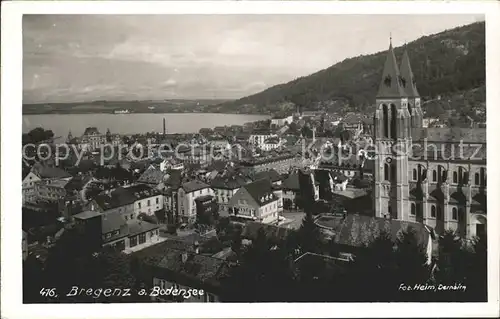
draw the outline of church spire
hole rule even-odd
[[[408,53],[405,45],[405,49],[404,51],[400,68],[400,71],[404,89],[408,97],[419,97],[419,94],[417,90],[414,75],[411,68],[409,57]]]
[[[377,96],[377,98],[395,98],[405,97],[406,95],[402,87],[401,79],[398,66],[393,49],[392,42],[392,35],[390,41],[390,46],[387,55],[382,75],[382,77]]]

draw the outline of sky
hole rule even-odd
[[[350,57],[378,52],[388,48],[390,34],[396,47],[424,36],[485,19],[476,15],[126,15],[23,15],[23,103],[71,102],[85,102],[97,100],[145,100],[209,98],[222,99],[236,99],[259,92],[269,87],[321,70]]]

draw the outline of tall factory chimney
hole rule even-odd
[[[165,118],[163,118],[163,136],[167,135],[166,134],[166,125]]]

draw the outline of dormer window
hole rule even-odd
[[[387,75],[384,80],[384,84],[388,87],[392,86],[391,85],[392,79],[390,75]]]
[[[401,85],[404,87],[406,86],[406,79],[404,77],[400,76],[399,75],[399,80]]]

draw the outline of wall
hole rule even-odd
[[[219,206],[219,211],[227,212],[228,210],[228,206],[229,202],[232,197],[240,188],[232,189],[227,189],[215,188],[213,189],[215,197]]]
[[[124,246],[123,252],[128,253],[134,251],[138,251],[145,248],[150,246],[151,244],[156,242],[160,240],[159,233],[159,229],[154,229],[145,233],[145,243],[139,244],[139,234],[135,234],[135,235],[123,238],[104,244],[103,246],[113,246],[123,242]],[[130,243],[132,238],[136,238],[136,245],[131,247]]]
[[[194,200],[199,197],[209,195],[214,195],[212,188],[207,188],[188,193],[185,192],[181,187],[178,192],[178,213],[180,218],[185,222],[194,222],[196,219],[196,206]]]
[[[22,201],[23,205],[26,202],[31,202],[35,199],[36,195],[35,184],[41,181],[41,180],[38,176],[31,172],[25,177],[25,178],[22,182]]]
[[[440,234],[449,229],[456,231],[463,236],[471,239],[476,233],[476,224],[473,223],[473,213],[470,205],[473,195],[482,192],[486,193],[486,185],[482,185],[481,169],[484,169],[484,178],[486,179],[487,172],[485,164],[472,163],[464,161],[463,163],[438,161],[431,161],[427,162],[419,161],[409,161],[408,179],[412,188],[416,186],[419,175],[419,165],[422,171],[427,168],[427,178],[422,181],[422,189],[424,194],[424,198],[422,202],[410,201],[410,212],[408,218],[413,221],[422,222],[434,228]],[[456,191],[461,191],[465,196],[467,200],[465,205],[461,203],[449,202],[450,195]],[[444,196],[444,202],[439,203],[431,196],[426,196],[430,191],[441,186]],[[422,204],[421,219],[411,213],[411,204]],[[469,172],[469,179],[460,184],[460,167],[462,170],[462,177],[465,178],[464,172]],[[440,181],[441,174],[444,170],[448,171],[446,181]],[[476,185],[476,174],[478,174],[479,179]],[[416,170],[417,179],[415,179],[414,170]],[[435,208],[435,215],[433,212],[433,205]],[[456,215],[452,212],[456,209]],[[457,179],[454,179],[455,172]],[[441,211],[439,215],[439,207]]]
[[[134,212],[136,216],[142,213],[144,213],[148,215],[154,215],[154,212],[158,210],[163,209],[163,196],[161,193],[160,195],[156,195],[151,197],[146,198],[135,201],[134,206]]]
[[[125,222],[126,221],[131,219],[135,219],[137,218],[137,214],[135,210],[134,209],[134,203],[131,204],[113,208],[108,210],[101,210],[102,213],[107,214],[113,214],[117,213],[117,214],[121,215]]]

